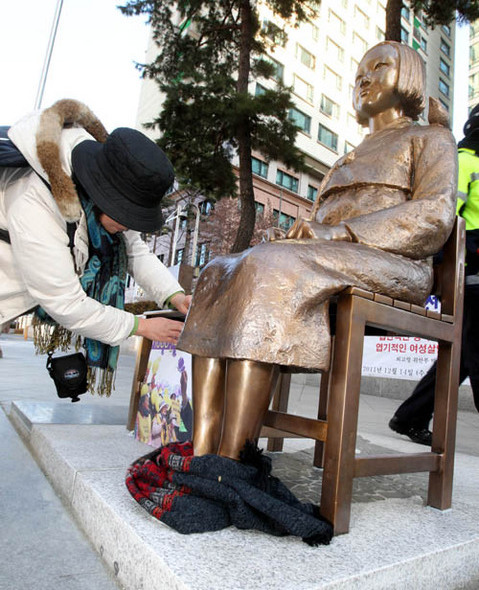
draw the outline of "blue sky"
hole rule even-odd
[[[119,126],[135,126],[140,88],[140,78],[133,62],[143,62],[146,50],[148,31],[144,17],[124,17],[116,7],[123,0],[64,0],[62,12],[42,105],[46,107],[61,98],[75,98],[84,102],[98,115],[109,131]],[[15,122],[34,107],[57,0],[1,0],[0,5],[0,20],[2,27],[0,38],[0,76],[2,89],[0,93],[0,126]],[[467,100],[468,26],[458,29],[458,45],[456,49],[456,72],[454,130],[457,140],[462,139],[462,127],[467,116]]]

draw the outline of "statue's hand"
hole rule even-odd
[[[316,238],[312,228],[313,221],[302,218],[298,218],[291,227],[288,231],[286,235],[286,239],[306,239],[304,238],[312,239]]]
[[[281,240],[285,238],[286,234],[285,230],[282,229],[277,227],[271,227],[263,231],[263,241],[266,242],[270,242],[278,240]]]
[[[351,241],[351,237],[345,226],[343,224],[335,225],[328,225],[320,224],[312,220],[308,220],[303,218],[298,218],[286,235],[286,239],[316,239],[338,241]]]

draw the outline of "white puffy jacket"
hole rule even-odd
[[[40,112],[28,116],[10,128],[9,136],[37,173],[29,169],[0,168],[0,228],[8,230],[12,245],[0,240],[0,325],[12,320],[37,305],[41,306],[61,325],[82,336],[98,340],[110,345],[117,345],[128,337],[134,326],[133,314],[102,304],[86,295],[79,281],[88,258],[88,238],[86,220],[83,213],[76,231],[72,258],[66,224],[51,193],[37,174],[48,180],[37,158],[35,138]],[[128,271],[149,296],[162,308],[167,298],[183,289],[164,265],[150,252],[138,233],[130,230],[124,233],[128,258]],[[71,153],[74,147],[84,139],[93,139],[82,127],[62,130],[60,151],[62,167],[71,176]]]

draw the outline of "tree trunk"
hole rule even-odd
[[[241,215],[236,238],[231,251],[240,252],[249,246],[254,231],[255,219],[255,206],[252,173],[251,154],[251,134],[249,120],[246,115],[238,130],[239,178],[239,196],[241,204]],[[240,8],[241,35],[237,88],[238,93],[247,94],[250,70],[250,62],[252,35],[252,8],[249,0],[242,0]]]
[[[403,0],[388,0],[386,8],[386,24],[385,39],[394,41],[401,42],[401,12],[403,5]]]

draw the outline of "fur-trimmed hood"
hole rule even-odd
[[[52,194],[64,219],[69,222],[79,220],[81,213],[81,205],[72,180],[71,152],[81,141],[94,139],[101,142],[106,140],[108,133],[100,121],[88,107],[82,103],[71,99],[62,99],[47,109],[30,114],[11,127],[9,131],[9,137],[24,156],[35,171],[50,184]]]

